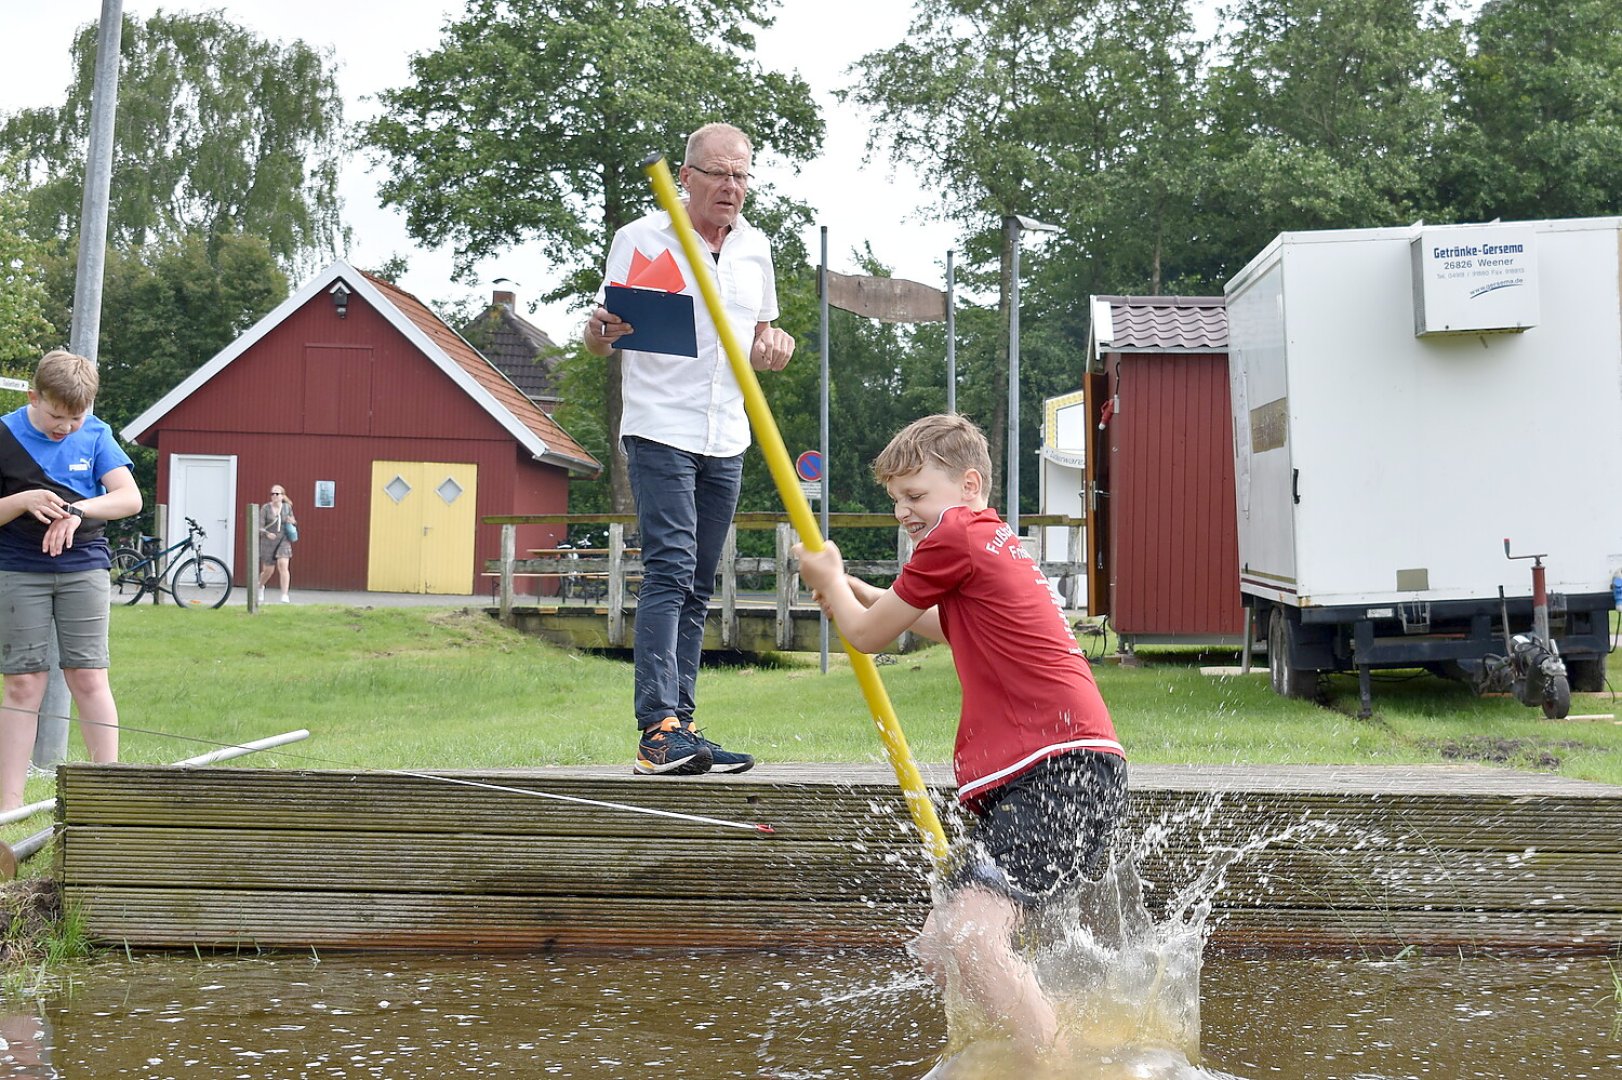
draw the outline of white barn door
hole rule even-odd
[[[170,459],[166,546],[184,539],[187,533],[186,517],[195,518],[207,535],[200,543],[206,553],[222,560],[234,570],[234,539],[236,516],[236,459],[234,455],[189,455],[175,454]]]

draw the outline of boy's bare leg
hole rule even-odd
[[[37,730],[38,711],[46,689],[49,676],[47,672],[30,673],[4,676],[4,689],[0,696],[0,811],[15,809],[23,804],[23,794]]]
[[[100,668],[63,668],[64,678],[78,710],[81,734],[92,762],[117,762],[119,749],[118,713],[110,688],[108,670]]]
[[[1020,1048],[1034,1057],[1051,1051],[1059,1039],[1058,1019],[1030,964],[1014,948],[1013,937],[1021,918],[1021,908],[1005,895],[983,887],[971,885],[955,891],[950,898],[931,912],[916,950],[932,976],[941,981],[949,965],[956,970],[966,996],[989,1017],[1004,1022]]]

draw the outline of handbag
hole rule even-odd
[[[286,539],[291,542],[296,542],[298,539],[298,530],[295,522],[289,521],[285,521],[283,527],[283,534]]]

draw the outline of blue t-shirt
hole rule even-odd
[[[70,502],[103,494],[102,478],[118,468],[131,466],[131,460],[118,444],[109,426],[91,414],[80,429],[59,442],[37,430],[29,420],[27,404],[0,418],[0,499],[25,490],[47,488]],[[0,570],[57,573],[109,568],[110,558],[102,521],[88,518],[80,523],[71,547],[54,558],[41,550],[47,526],[25,512],[0,528]]]

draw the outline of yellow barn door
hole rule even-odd
[[[466,594],[473,581],[477,465],[471,464],[375,461],[372,470],[368,584],[370,591],[439,594]]]

